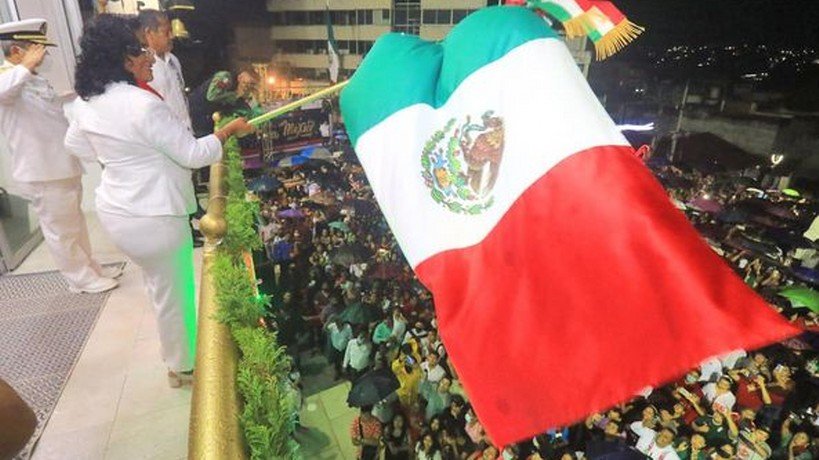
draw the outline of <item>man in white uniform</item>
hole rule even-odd
[[[63,112],[63,103],[45,78],[37,75],[36,70],[44,60],[48,43],[46,35],[46,22],[40,18],[0,25],[0,40],[5,58],[0,70],[0,131],[7,140],[12,156],[12,176],[19,186],[22,195],[30,201],[39,219],[44,238],[57,267],[67,280],[71,291],[75,293],[99,293],[115,288],[118,284],[113,278],[121,274],[121,269],[103,269],[93,258],[85,219],[81,209],[82,189],[81,181],[82,169],[78,160],[64,149],[63,141],[68,125]]]
[[[142,9],[138,16],[141,30],[147,47],[153,52],[155,60],[152,67],[153,79],[149,84],[163,99],[170,107],[174,115],[192,132],[192,126],[187,98],[185,94],[185,83],[180,62],[176,56],[172,54],[173,44],[173,35],[170,21],[165,13],[154,9]],[[191,225],[194,247],[202,246],[201,234],[197,231],[198,227],[198,217],[205,214],[197,204],[197,212],[192,215]]]
[[[170,20],[163,12],[152,9],[142,9],[138,16],[141,28],[148,48],[153,52],[155,59],[152,69],[153,79],[149,84],[165,101],[170,106],[172,111],[190,130],[191,124],[187,99],[184,92],[185,84],[179,60],[172,52],[173,46],[173,39]]]

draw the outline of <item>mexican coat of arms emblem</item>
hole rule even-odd
[[[421,174],[433,200],[453,212],[461,214],[478,215],[493,205],[494,199],[491,192],[498,178],[504,147],[504,121],[491,110],[483,114],[479,122],[474,121],[468,115],[462,123],[458,123],[456,118],[450,119],[443,128],[435,132],[425,144],[421,157]]]

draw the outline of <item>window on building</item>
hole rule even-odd
[[[410,7],[407,11],[407,16],[408,14],[407,20],[410,25],[417,25],[421,23],[421,12],[420,7]]]
[[[394,23],[397,27],[406,25],[407,23],[407,11],[404,9],[399,9],[401,10],[396,10],[394,14]]]
[[[357,18],[357,24],[362,25],[366,25],[373,24],[373,10],[357,10],[356,14]]]
[[[284,12],[272,12],[274,13],[270,13],[270,20],[272,25],[286,25],[285,14]]]
[[[469,10],[461,9],[455,9],[457,10],[452,10],[452,24],[457,24],[467,16],[469,12]]]
[[[436,10],[423,10],[422,18],[424,24],[435,24],[437,23]]]
[[[451,24],[452,16],[452,10],[446,9],[441,10],[437,10],[437,24]]]
[[[421,15],[420,0],[393,0],[393,15],[392,28],[394,31],[418,35],[420,33]]]
[[[391,20],[390,19],[390,10],[388,9],[383,9],[381,10],[382,20],[387,21]]]
[[[308,16],[309,24],[314,25],[324,24],[326,20],[325,18],[326,12],[324,11],[309,11]]]
[[[290,11],[287,25],[308,25],[308,11]]]

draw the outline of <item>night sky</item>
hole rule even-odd
[[[800,46],[819,47],[819,0],[615,0],[614,3],[634,22],[647,28],[646,32],[637,42],[642,42],[640,47],[653,47],[680,44],[723,44],[764,43],[780,46]]]

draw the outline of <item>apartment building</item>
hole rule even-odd
[[[330,11],[334,33],[341,55],[341,77],[352,74],[378,37],[391,31],[415,34],[426,40],[442,40],[452,28],[472,12],[487,5],[487,0],[331,0]],[[271,16],[270,38],[273,46],[272,57],[274,67],[294,78],[324,81],[328,80],[327,35],[325,11],[326,4],[324,0],[267,0],[267,9]],[[585,40],[576,40],[569,44],[579,65],[586,71],[591,60],[591,53],[585,50],[586,46]]]

